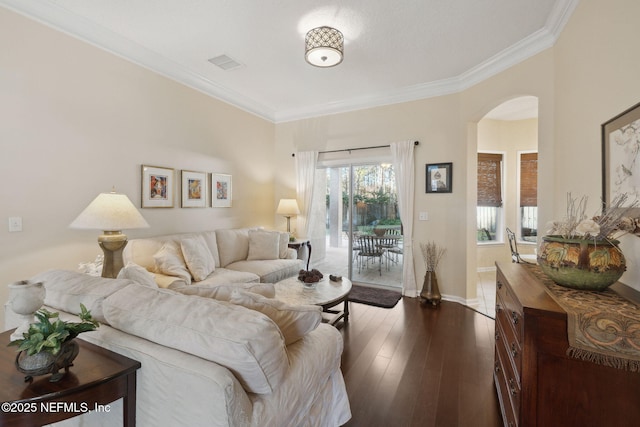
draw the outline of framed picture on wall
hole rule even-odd
[[[207,199],[207,173],[194,171],[182,170],[181,177],[181,206],[184,208],[201,207],[203,208],[207,206],[206,197]]]
[[[211,173],[211,197],[212,207],[231,207],[232,203],[232,176],[228,174]]]
[[[452,193],[452,162],[448,163],[430,164],[426,164],[426,193]]]
[[[174,169],[170,168],[145,165],[141,165],[141,172],[142,196],[141,205],[142,208],[172,208],[174,205],[174,190],[175,186],[174,179]]]
[[[602,192],[603,208],[610,206],[611,201],[620,195],[626,193],[631,204],[636,199],[640,200],[640,102],[630,108],[602,124],[602,163],[603,183]],[[633,213],[639,214],[639,210]]]

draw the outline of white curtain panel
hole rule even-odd
[[[312,206],[314,182],[314,178],[317,164],[318,153],[315,151],[308,151],[306,152],[298,152],[295,157],[296,161],[297,189],[297,196],[301,213],[297,218],[297,233],[299,238],[305,238],[309,236],[309,222]]]
[[[413,258],[413,222],[414,200],[414,147],[415,145],[414,141],[403,141],[390,144],[396,180],[400,216],[403,226],[403,295],[411,297],[417,297],[418,295]]]

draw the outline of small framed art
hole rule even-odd
[[[602,124],[602,165],[603,185],[602,192],[603,208],[607,208],[616,197],[626,193],[630,202],[640,198],[640,158],[639,144],[640,140],[640,103],[635,105]],[[640,214],[639,210],[634,208],[633,216]]]
[[[212,207],[231,207],[232,203],[232,176],[228,174],[211,173],[211,201]]]
[[[207,173],[194,171],[182,170],[181,175],[181,206],[184,208],[201,207],[203,208],[207,206],[206,200],[207,194]]]
[[[142,193],[141,208],[172,208],[174,205],[174,190],[175,186],[174,179],[174,169],[170,168],[145,165],[142,165],[141,169]]]
[[[452,163],[441,163],[439,164],[426,164],[426,193],[452,193]]]

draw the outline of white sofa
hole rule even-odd
[[[62,319],[76,321],[80,303],[84,304],[102,324],[96,331],[80,334],[80,338],[142,362],[137,375],[137,425],[155,427],[183,425],[196,426],[275,426],[340,426],[352,417],[340,365],[343,343],[341,335],[334,327],[321,323],[320,307],[310,306],[289,307],[266,296],[274,291],[271,284],[252,284],[258,293],[235,290],[227,295],[232,302],[181,293],[156,287],[149,281],[136,282],[129,279],[106,279],[63,270],[50,270],[30,279],[43,282],[47,292],[44,306],[50,310],[59,312]],[[90,413],[56,424],[63,426],[105,426],[122,425],[122,401],[110,405],[110,413]],[[231,288],[237,285],[220,285]]]
[[[132,262],[145,268],[154,275],[159,286],[180,291],[191,284],[208,287],[220,284],[257,282],[274,283],[296,275],[303,266],[303,261],[298,259],[296,250],[288,248],[289,234],[284,232],[242,228],[167,235],[163,236],[130,240],[123,253],[125,265]]]

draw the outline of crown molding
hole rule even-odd
[[[580,0],[563,0],[556,3],[544,27],[528,37],[500,52],[487,60],[456,77],[370,94],[364,96],[290,110],[276,111],[250,98],[222,86],[156,53],[68,11],[60,6],[47,2],[37,2],[26,0],[0,0],[0,4],[11,10],[99,48],[240,109],[274,123],[285,122],[347,112],[457,93],[491,77],[553,46]]]

